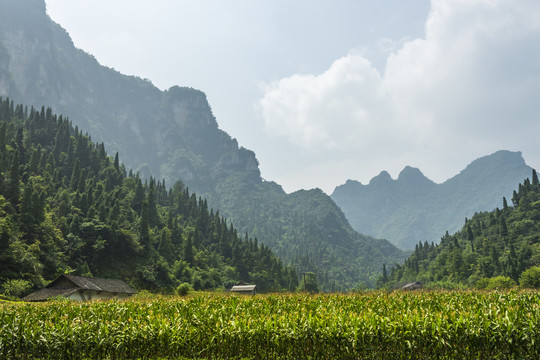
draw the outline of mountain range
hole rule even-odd
[[[112,69],[101,66],[93,56],[75,47],[67,32],[47,16],[44,0],[26,0],[16,1],[0,0],[0,84],[0,96],[8,96],[14,101],[39,107],[50,106],[54,112],[69,117],[73,124],[91,136],[93,141],[103,142],[109,153],[118,153],[121,161],[143,178],[151,176],[164,180],[169,186],[180,180],[192,191],[206,198],[209,205],[234,224],[241,233],[246,232],[268,246],[287,263],[293,263],[299,272],[316,272],[323,289],[344,289],[356,286],[359,282],[371,284],[381,270],[383,263],[403,261],[406,254],[386,241],[363,236],[352,229],[342,212],[328,196],[319,190],[301,191],[287,195],[279,185],[261,178],[257,160],[253,152],[239,146],[237,141],[220,129],[203,92],[186,87],[176,86],[162,92],[148,81],[132,76],[125,76]]]
[[[331,196],[344,212],[353,227],[358,231],[375,237],[387,239],[395,245],[406,250],[414,249],[415,245],[425,241],[438,243],[442,235],[447,231],[452,233],[460,229],[466,217],[471,217],[477,212],[492,210],[499,206],[503,197],[510,199],[513,192],[524,179],[530,176],[532,169],[525,162],[520,152],[500,151],[475,160],[457,175],[438,185],[425,177],[419,169],[408,167],[404,168],[395,181],[384,170],[366,185],[350,180],[335,189]]]
[[[192,88],[175,86],[163,91],[154,86],[150,81],[133,76],[127,76],[99,64],[93,56],[75,47],[68,33],[48,17],[44,0],[0,0],[0,96],[39,108],[43,105],[51,107],[54,112],[68,117],[77,130],[90,134],[93,141],[101,142],[110,154],[117,153],[121,161],[142,179],[163,178],[168,187],[180,180],[188,190],[204,197],[210,207],[234,224],[239,233],[247,233],[270,248],[287,264],[292,264],[298,273],[315,272],[323,290],[344,290],[362,284],[373,285],[384,264],[400,263],[409,255],[394,244],[407,248],[395,234],[407,230],[416,241],[426,239],[422,224],[430,219],[421,218],[420,210],[404,211],[405,220],[394,221],[395,228],[388,236],[394,243],[363,234],[353,229],[341,208],[336,205],[337,188],[332,198],[318,189],[302,190],[287,195],[278,183],[262,180],[257,159],[253,152],[240,146],[236,140],[221,130],[204,93]],[[440,186],[428,180],[417,169],[407,168],[396,182],[386,172],[373,179],[369,189],[379,189],[372,203],[366,202],[381,218],[392,214],[394,208],[404,208],[395,203],[400,197],[411,199],[409,205],[412,209],[423,196]],[[465,203],[481,196],[500,199],[498,191],[489,191],[491,180],[502,174],[489,173],[468,180],[484,183],[485,191],[461,199],[449,211],[458,207],[476,211],[473,206]],[[445,187],[439,198],[432,201],[447,202],[457,187]],[[349,218],[355,218],[347,206],[341,205]],[[393,188],[391,184],[406,188],[405,194]],[[378,198],[385,203],[381,210],[375,206]],[[455,212],[455,223],[460,223],[464,217]],[[364,221],[369,224],[374,218],[367,216]],[[365,234],[376,234],[366,227]],[[446,224],[441,228],[451,228]]]

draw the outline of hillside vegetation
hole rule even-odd
[[[527,287],[540,287],[540,205],[540,185],[537,173],[533,169],[531,178],[527,178],[513,193],[510,204],[505,197],[502,202],[502,209],[497,208],[493,211],[477,213],[471,219],[467,219],[462,229],[452,235],[446,233],[441,239],[440,244],[421,242],[416,245],[414,252],[402,265],[396,265],[382,282],[391,285],[417,280],[427,283],[437,283],[449,286],[474,286],[479,288],[500,286],[507,287],[518,284]]]
[[[4,292],[9,288],[10,280],[21,280],[31,287],[40,287],[62,273],[120,278],[140,288],[169,292],[182,283],[188,283],[196,289],[211,289],[227,287],[238,282],[254,282],[261,291],[294,289],[299,285],[294,268],[284,266],[268,247],[254,239],[239,234],[219,213],[209,209],[206,201],[189,192],[180,181],[167,189],[165,182],[151,178],[146,182],[130,171],[128,176],[117,154],[114,158],[107,155],[104,145],[95,143],[61,116],[54,115],[49,107],[40,111],[0,99],[0,283],[4,283]]]

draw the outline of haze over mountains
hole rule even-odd
[[[220,129],[204,93],[198,90],[176,86],[162,92],[146,80],[121,74],[112,69],[101,66],[93,56],[75,48],[67,32],[47,17],[44,0],[0,1],[0,96],[8,96],[17,103],[51,106],[54,112],[66,116],[95,141],[104,142],[109,154],[119,153],[121,161],[144,177],[152,176],[165,179],[168,186],[180,179],[191,191],[206,198],[209,205],[231,221],[241,234],[246,232],[268,246],[287,263],[294,265],[298,271],[315,271],[324,290],[350,289],[360,283],[373,284],[384,263],[402,262],[407,254],[387,241],[363,235],[353,229],[342,211],[331,198],[318,189],[286,194],[279,184],[262,180],[255,154],[239,145],[237,141]],[[374,192],[363,200],[365,214],[357,221],[373,227],[361,231],[368,233],[378,231],[375,226],[392,228],[388,237],[406,249],[410,241],[426,240],[426,231],[436,235],[439,225],[426,224],[432,219],[423,218],[423,199],[439,186],[426,179],[418,170],[407,167],[396,182],[385,172],[373,179],[368,188]],[[523,178],[520,172],[505,185],[502,193],[490,188],[491,179],[501,177],[501,183],[507,178],[495,172],[501,166],[495,165],[490,173],[479,171],[463,177],[452,186],[443,186],[441,192],[427,200],[447,205],[448,215],[456,226],[462,223],[464,216],[454,209],[476,211],[476,205],[469,206],[474,190],[484,189],[473,196],[493,198],[497,205],[508,187],[514,188]],[[351,203],[342,207],[351,219],[355,218]],[[472,190],[458,190],[467,182],[478,182]],[[454,203],[451,196],[462,191],[463,195]],[[450,227],[445,222],[438,236]],[[408,233],[405,241],[399,238],[400,233]],[[337,188],[333,200],[340,201]],[[345,187],[356,185],[348,182]]]
[[[254,153],[239,146],[237,142],[219,128],[204,93],[190,88],[173,87],[162,92],[149,82],[132,76],[125,76],[111,69],[103,67],[90,55],[75,47],[65,30],[50,20],[46,14],[44,2],[37,0],[9,1],[1,0],[0,4],[4,10],[0,15],[0,96],[8,96],[15,101],[40,107],[44,104],[52,107],[53,111],[68,117],[95,141],[104,142],[109,153],[119,152],[121,161],[145,177],[151,175],[159,179],[164,178],[169,186],[177,180],[183,181],[189,189],[208,199],[209,206],[219,210],[221,215],[229,219],[241,233],[247,232],[273,249],[284,261],[293,263],[299,271],[316,271],[324,288],[342,289],[356,286],[357,282],[373,283],[383,264],[403,260],[406,254],[384,240],[377,240],[360,235],[351,228],[341,211],[329,197],[320,191],[300,191],[288,196],[278,184],[261,180],[257,159]]]
[[[532,168],[526,165],[520,152],[499,151],[494,154],[477,159],[470,164],[459,174],[441,184],[437,184],[425,177],[419,169],[408,167],[404,168],[397,179],[393,180],[387,172],[383,171],[366,185],[350,180],[335,189],[331,197],[345,213],[351,224],[358,231],[375,237],[387,239],[402,249],[413,249],[419,241],[438,242],[445,231],[452,233],[460,229],[466,217],[470,217],[476,212],[493,210],[502,203],[502,197],[511,198],[513,192],[524,179],[530,176]]]

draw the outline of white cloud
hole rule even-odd
[[[332,152],[343,161],[346,156],[365,169],[402,167],[406,165],[418,166],[433,179],[441,181],[454,174],[475,158],[501,149],[522,150],[526,159],[533,167],[540,164],[540,119],[537,102],[540,91],[540,2],[532,0],[432,0],[432,8],[426,24],[425,37],[405,42],[401,48],[389,56],[384,74],[380,74],[368,60],[354,51],[336,61],[321,75],[294,75],[270,84],[259,104],[267,129],[275,135],[286,137],[291,143],[308,149]]]
[[[298,142],[309,149],[340,149],[354,145],[359,139],[368,140],[378,128],[386,125],[379,122],[376,127],[374,122],[383,121],[378,111],[385,102],[379,74],[366,59],[357,54],[351,54],[334,62],[328,71],[318,76],[308,75],[296,75],[281,80],[270,86],[260,103],[267,128],[277,135],[288,137],[291,142]]]

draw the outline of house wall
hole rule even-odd
[[[68,299],[76,301],[83,301],[85,300],[81,297],[81,293],[78,291],[66,297],[68,298]]]
[[[243,295],[255,295],[255,290],[231,290],[232,293]]]

